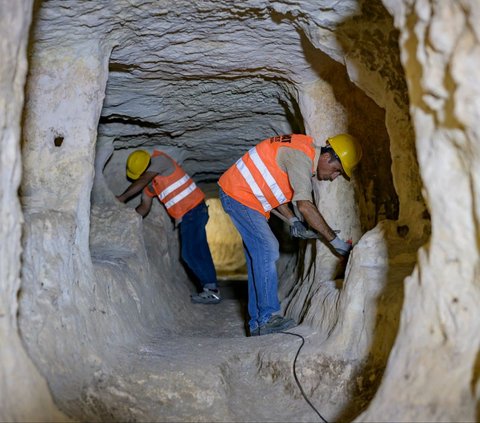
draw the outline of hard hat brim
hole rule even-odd
[[[135,174],[131,172],[127,169],[126,173],[127,177],[133,180],[137,180],[140,176],[142,174]]]

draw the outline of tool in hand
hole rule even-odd
[[[288,224],[289,226],[293,226],[289,219],[276,210],[272,208],[271,213],[272,213]],[[317,234],[317,238],[319,239],[323,239],[323,237],[321,235]],[[333,232],[338,233],[340,233],[340,230],[333,230]]]

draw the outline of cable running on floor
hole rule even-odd
[[[305,400],[320,418],[324,423],[328,423],[327,421],[319,412],[311,402],[306,395],[301,385],[296,373],[296,365],[297,359],[302,348],[305,343],[305,338],[301,335],[289,332],[285,332],[283,331],[279,333],[295,336],[301,338],[302,342],[296,353],[293,364],[293,372],[295,380],[301,392],[301,393]]]

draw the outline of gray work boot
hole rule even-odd
[[[293,319],[282,317],[278,315],[273,315],[265,324],[259,327],[259,336],[268,334],[281,332],[292,328],[298,325]]]
[[[218,289],[213,289],[203,288],[203,291],[198,294],[192,295],[191,296],[191,301],[192,303],[203,304],[216,304],[220,302],[221,300],[220,293]]]

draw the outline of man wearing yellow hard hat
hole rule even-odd
[[[134,181],[117,199],[124,203],[130,198],[142,191],[141,204],[135,209],[139,214],[145,217],[151,209],[154,197],[158,198],[165,207],[168,213],[176,222],[180,230],[181,252],[182,258],[196,277],[202,288],[201,292],[191,296],[192,303],[209,304],[217,304],[221,299],[217,281],[216,274],[210,250],[207,241],[205,227],[208,220],[208,210],[204,200],[205,195],[174,159],[162,152],[154,150],[151,154],[144,150],[136,150],[129,155],[126,165],[126,175]]]
[[[339,134],[328,139],[325,146],[319,148],[314,145],[314,139],[308,135],[292,134],[272,137],[261,142],[247,152],[221,176],[219,180],[221,201],[224,209],[229,215],[242,237],[244,243],[248,274],[248,310],[250,319],[248,323],[250,337],[283,331],[297,325],[292,319],[281,316],[277,292],[277,279],[276,262],[279,257],[279,244],[267,223],[272,209],[290,223],[290,232],[293,237],[304,238],[316,238],[320,236],[328,242],[335,253],[346,258],[352,248],[351,244],[339,238],[326,222],[314,203],[312,195],[313,188],[312,181],[313,176],[322,181],[332,181],[341,175],[350,178],[362,155],[362,150],[358,141],[349,134]],[[297,217],[287,204],[293,202],[302,216]],[[303,218],[312,230],[308,228],[299,218]]]

